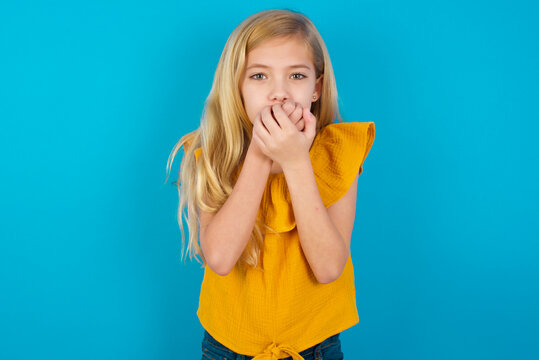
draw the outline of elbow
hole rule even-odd
[[[317,276],[316,277],[318,282],[322,284],[328,284],[333,282],[339,278],[340,276],[340,272],[337,276],[336,274],[327,272],[329,273],[320,274]]]
[[[207,266],[215,273],[221,276],[225,276],[229,274],[234,266],[230,266],[228,261],[220,254],[209,251],[205,251],[203,250]]]
[[[228,275],[231,272],[232,268],[232,267],[225,266],[221,264],[217,264],[219,265],[210,266],[211,270],[217,274],[217,275],[224,276]]]
[[[337,258],[335,261],[327,263],[323,270],[316,273],[315,272],[315,276],[318,282],[322,284],[328,284],[333,282],[340,278],[343,272],[349,257],[351,256],[349,250],[345,250],[341,257]]]
[[[232,267],[227,265],[222,257],[221,258],[209,257],[209,255],[206,259],[206,263],[211,270],[218,275],[222,276],[226,276],[227,275],[231,272],[232,268]]]
[[[315,276],[318,282],[322,284],[328,284],[333,282],[340,278],[342,274],[344,269],[344,265],[342,266],[338,265],[327,269],[324,271],[317,274],[315,274]]]

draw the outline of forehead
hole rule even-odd
[[[249,52],[246,57],[246,65],[248,66],[255,63],[278,67],[280,65],[284,65],[292,63],[300,63],[302,62],[312,64],[312,55],[309,48],[300,36],[290,36],[284,37],[273,38],[265,41],[250,51]]]

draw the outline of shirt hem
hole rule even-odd
[[[257,353],[250,351],[242,351],[246,350],[238,347],[234,344],[228,342],[228,339],[222,338],[220,334],[216,333],[212,333],[213,330],[208,330],[211,328],[205,324],[205,319],[201,318],[197,310],[197,315],[202,326],[207,332],[221,344],[230,350],[234,352],[242,355],[251,356],[256,356],[262,354],[262,352]],[[299,353],[312,347],[322,342],[328,338],[334,335],[350,328],[358,324],[359,322],[359,317],[356,316],[353,320],[338,327],[330,331],[310,342],[305,345],[299,346],[296,347],[296,351]],[[284,358],[289,356],[289,355],[282,357]],[[289,344],[283,344],[286,345],[291,345]]]

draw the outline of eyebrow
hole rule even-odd
[[[292,65],[288,67],[289,69],[294,68],[305,68],[309,70],[311,70],[311,67],[305,64],[299,64],[295,65]],[[263,64],[252,64],[246,69],[248,70],[252,68],[258,67],[261,68],[269,68],[271,67]]]

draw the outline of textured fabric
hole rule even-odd
[[[340,333],[338,333],[320,343],[300,352],[299,355],[305,360],[342,360],[345,358],[341,348]],[[203,339],[201,344],[202,356],[201,360],[214,360],[218,359],[235,360],[253,360],[252,356],[245,355],[234,352],[216,340],[206,331],[204,331]],[[285,359],[288,360],[293,360],[292,356]]]
[[[268,231],[265,236],[261,262],[263,270],[249,268],[244,277],[236,266],[227,276],[219,276],[206,265],[202,283],[197,314],[202,325],[217,341],[237,353],[252,356],[256,359],[282,359],[290,356],[295,360],[303,359],[299,353],[358,323],[359,319],[356,304],[353,263],[350,255],[341,276],[331,283],[322,284],[317,281],[301,249],[290,197],[284,174],[269,174],[258,215],[264,222],[275,230],[277,235]],[[345,122],[330,124],[321,130],[315,138],[309,154],[321,198],[326,208],[338,201],[348,190],[357,174],[362,174],[364,161],[374,141],[375,129],[373,122]],[[200,147],[195,153],[197,160],[201,152]]]

